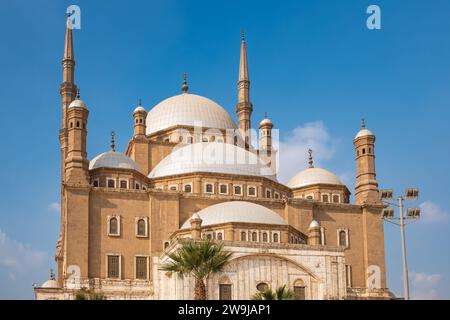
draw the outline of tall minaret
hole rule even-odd
[[[61,179],[65,182],[65,161],[68,151],[68,134],[67,130],[68,126],[67,121],[67,110],[71,102],[76,99],[77,91],[77,87],[74,82],[75,64],[73,44],[71,19],[68,15],[66,23],[66,28],[64,52],[62,63],[63,70],[62,75],[62,82],[60,86],[60,93],[62,100],[62,124],[59,137],[61,146]]]
[[[355,197],[355,203],[361,205],[365,203],[370,204],[375,204],[379,203],[378,183],[376,179],[375,162],[375,143],[376,137],[371,131],[366,128],[365,121],[363,118],[361,129],[356,136],[353,142],[355,148],[356,158],[356,174]]]
[[[245,38],[244,33],[242,33],[242,37],[240,55],[239,73],[238,84],[238,102],[236,108],[238,119],[238,126],[240,130],[242,135],[245,136],[245,146],[248,150],[251,140],[250,134],[251,124],[251,115],[253,108],[252,104],[250,101],[250,83],[248,69],[248,65],[246,49]]]

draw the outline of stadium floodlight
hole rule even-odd
[[[383,209],[382,213],[382,217],[385,219],[393,219],[394,215],[394,209],[392,208],[386,208],[384,209]]]
[[[409,200],[415,200],[417,199],[419,195],[419,191],[418,188],[407,188],[405,192],[405,198]]]
[[[391,189],[384,189],[380,191],[380,196],[382,200],[389,200],[393,198],[393,190]]]

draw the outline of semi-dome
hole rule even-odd
[[[206,226],[232,222],[237,223],[267,224],[272,225],[288,225],[288,223],[277,213],[261,205],[244,201],[232,201],[230,202],[225,202],[213,205],[201,210],[197,213],[202,220],[202,226]],[[182,225],[181,229],[187,229],[191,227],[189,219]]]
[[[205,97],[193,94],[184,93],[169,98],[156,105],[148,114],[146,120],[146,133],[151,134],[177,125],[190,126],[202,126],[203,128],[226,129],[236,129],[236,125],[224,108],[215,102]]]
[[[108,151],[97,156],[90,161],[89,166],[89,170],[100,168],[112,168],[125,169],[129,169],[141,172],[139,167],[133,160],[129,158],[125,155],[119,152],[113,151]]]
[[[58,282],[56,280],[52,279],[50,279],[43,283],[41,287],[44,288],[59,288]]]
[[[77,108],[75,107],[81,108],[88,109],[86,104],[80,99],[75,99],[77,100],[73,100],[69,105],[69,108]]]
[[[297,173],[287,184],[291,189],[303,187],[310,185],[321,184],[338,185],[342,185],[342,182],[338,179],[336,175],[324,169],[320,168],[314,168],[308,168]]]
[[[229,174],[237,175],[266,177],[275,181],[273,170],[262,163],[258,156],[242,148],[229,143],[209,142],[202,142],[198,143],[186,145],[175,150],[165,158],[152,170],[148,176],[150,178],[158,178],[168,176],[198,172]]]

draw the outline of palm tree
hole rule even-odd
[[[267,288],[265,291],[257,293],[252,297],[252,300],[294,300],[295,298],[295,294],[292,290],[288,289],[286,289],[286,285],[277,288],[275,292],[270,288]]]
[[[195,283],[194,300],[207,300],[207,296],[205,282],[212,273],[216,273],[222,271],[224,267],[231,259],[232,253],[225,250],[222,243],[221,245],[210,240],[200,241],[195,241],[189,240],[182,243],[181,247],[174,252],[166,254],[171,260],[161,266],[160,270],[175,272],[182,276],[193,276],[195,279]]]

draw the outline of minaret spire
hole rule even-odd
[[[62,75],[62,83],[60,89],[60,95],[61,93],[63,107],[62,124],[63,129],[67,127],[67,109],[70,103],[76,98],[77,92],[77,88],[75,84],[75,63],[73,42],[72,27],[71,19],[70,15],[67,15],[66,24],[65,40],[64,49],[64,53],[62,61],[63,70]]]
[[[248,68],[248,62],[246,48],[246,44],[244,32],[242,32],[241,46],[240,53],[239,73],[238,80],[238,102],[236,107],[236,111],[238,116],[238,126],[242,134],[245,138],[245,147],[247,150],[250,146],[251,136],[250,138],[251,120],[251,114],[253,110],[252,104],[250,100],[250,82]]]

